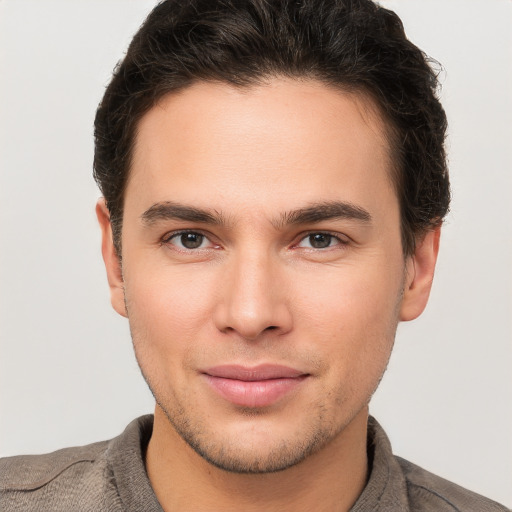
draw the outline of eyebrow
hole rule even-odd
[[[221,214],[214,210],[209,210],[203,209],[168,201],[154,204],[140,216],[144,224],[151,225],[161,220],[178,220],[218,225],[219,224],[225,224],[225,220]]]
[[[293,224],[305,224],[318,223],[326,220],[339,219],[343,219],[356,220],[367,224],[371,223],[372,218],[370,213],[365,209],[349,202],[337,201],[329,202],[315,203],[303,208],[283,213],[280,219],[275,225],[277,227]]]
[[[314,203],[302,208],[282,213],[277,221],[271,222],[277,230],[287,225],[319,223],[326,220],[339,219],[346,219],[355,220],[365,223],[370,223],[372,219],[371,215],[366,209],[348,202],[336,201],[330,202]],[[173,202],[167,201],[154,204],[141,215],[142,222],[149,226],[161,220],[178,220],[215,225],[226,225],[226,218],[216,210],[204,209]]]

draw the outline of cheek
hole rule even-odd
[[[397,325],[400,299],[403,282],[400,268],[386,268],[378,264],[365,266],[364,270],[354,267],[332,270],[327,281],[317,275],[314,283],[309,283],[309,293],[302,293],[301,313],[294,316],[300,320],[299,331],[307,332],[306,340],[315,339],[317,349],[331,366],[331,382],[343,382],[345,386],[364,387],[369,393],[380,378],[387,364],[393,344]],[[383,272],[376,271],[379,267]]]
[[[130,273],[131,278],[125,282],[125,291],[131,329],[135,344],[143,344],[164,359],[176,360],[177,352],[185,352],[191,349],[200,337],[200,331],[205,329],[211,316],[212,288],[209,284],[208,276],[201,273],[182,270],[158,268],[158,272],[140,270]]]
[[[302,277],[294,280],[296,302],[300,304],[300,318],[304,318],[307,324],[313,325],[315,329],[342,332],[355,330],[363,332],[369,329],[379,332],[387,332],[381,328],[397,318],[399,302],[403,285],[403,268],[398,265],[390,267],[376,261],[365,265],[346,265],[317,272],[304,273]]]

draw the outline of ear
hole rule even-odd
[[[418,242],[413,255],[408,256],[406,264],[406,275],[404,293],[400,311],[400,321],[408,321],[417,318],[423,311],[426,307],[431,290],[438,253],[441,227],[439,226],[432,230],[427,232],[423,238]]]
[[[102,254],[106,269],[108,282],[110,289],[111,299],[111,303],[116,312],[123,316],[127,317],[124,298],[124,286],[121,265],[119,257],[114,247],[112,233],[112,229],[110,221],[110,215],[104,198],[100,198],[96,205],[96,213],[102,233]]]

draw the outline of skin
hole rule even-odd
[[[137,359],[156,400],[154,431],[147,450],[146,468],[157,497],[165,510],[348,510],[363,490],[367,478],[366,429],[369,401],[387,366],[398,322],[418,317],[428,301],[438,249],[439,229],[429,232],[418,243],[414,254],[404,258],[401,244],[399,205],[390,177],[391,163],[385,125],[371,99],[361,94],[339,92],[317,82],[275,78],[265,85],[239,89],[224,84],[200,83],[162,99],[140,122],[126,194],[122,234],[122,269],[113,245],[108,212],[102,199],[96,208],[103,235],[103,252],[114,310],[129,319]],[[204,368],[225,364],[252,366],[265,363],[287,365],[307,375],[292,391],[266,407],[241,407],[218,395],[204,379]],[[177,219],[175,204],[207,211],[211,218]],[[353,207],[332,219],[322,204]],[[183,245],[182,231],[188,232],[200,246],[192,250]],[[319,210],[319,218],[296,213]]]

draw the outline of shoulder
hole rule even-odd
[[[34,490],[46,484],[68,470],[73,466],[80,465],[79,471],[86,471],[89,466],[98,459],[105,450],[107,442],[101,442],[85,446],[61,449],[52,453],[41,455],[24,455],[4,458],[0,459],[0,490]]]
[[[109,481],[106,453],[109,443],[106,441],[79,447],[67,448],[43,455],[24,455],[0,459],[0,507],[1,511],[34,510],[68,510],[73,509],[90,510],[101,505],[104,500]]]
[[[506,507],[431,473],[399,457],[395,457],[404,474],[411,511],[462,512],[510,512]]]
[[[133,420],[120,435],[110,440],[78,447],[66,448],[46,455],[27,455],[0,459],[0,512],[34,511],[65,512],[80,510],[82,512],[120,512],[128,509],[133,510],[162,511],[146,475],[143,457],[143,451],[149,440],[152,431],[153,419],[150,414]]]

